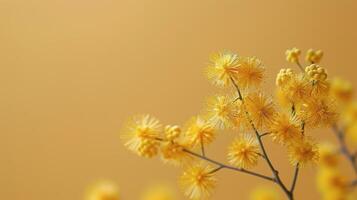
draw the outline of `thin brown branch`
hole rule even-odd
[[[293,195],[294,190],[296,186],[297,181],[299,173],[299,167],[300,169],[299,163],[295,166],[295,170],[293,179],[290,191]]]

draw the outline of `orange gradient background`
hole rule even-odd
[[[218,91],[206,79],[203,72],[211,53],[222,50],[231,50],[245,56],[254,55],[262,59],[266,67],[266,92],[272,94],[275,76],[281,67],[293,66],[285,61],[284,53],[286,49],[296,46],[305,51],[309,48],[324,49],[325,55],[322,64],[331,74],[344,77],[356,85],[357,7],[356,1],[349,0],[333,1],[265,1],[231,0],[219,1],[207,0],[203,1],[87,0],[0,0],[0,191],[1,199],[18,200],[82,200],[85,187],[98,179],[109,179],[119,184],[123,199],[132,200],[138,199],[139,193],[152,183],[167,182],[176,186],[176,178],[181,173],[179,169],[165,165],[157,159],[146,159],[138,157],[124,148],[119,138],[120,131],[127,118],[137,113],[151,113],[165,123],[182,124],[192,116],[201,112],[206,98]],[[249,191],[258,185],[269,184],[263,180],[229,171],[221,171],[218,175],[219,183],[212,200],[228,200],[247,199]],[[313,167],[307,167],[302,172],[297,185],[297,199],[315,199],[319,197],[316,187],[314,175],[317,170]],[[279,165],[284,181],[288,181],[293,172],[284,150],[274,144],[268,143],[275,165]],[[227,146],[236,133],[221,132],[215,143],[208,148],[207,154],[224,162]],[[334,140],[329,129],[310,134],[320,138]],[[265,166],[261,165],[256,170],[269,173]],[[348,164],[344,165],[346,173],[352,175]]]

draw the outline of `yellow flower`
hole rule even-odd
[[[198,116],[191,119],[187,126],[187,127],[184,138],[187,139],[189,145],[194,146],[192,147],[198,146],[202,144],[208,144],[212,142],[215,138],[215,130],[213,125],[209,122],[201,117]]]
[[[181,130],[179,126],[175,125],[169,125],[165,126],[164,132],[165,134],[165,138],[170,141],[175,139],[179,138],[181,134]]]
[[[351,83],[345,80],[338,78],[336,78],[332,80],[331,85],[331,89],[330,91],[332,96],[340,102],[341,102],[341,104],[349,103],[351,101],[353,94],[353,89]]]
[[[179,142],[169,141],[167,141],[162,143],[161,150],[162,160],[166,163],[172,164],[177,166],[178,165],[185,165],[189,163],[193,158],[189,154],[184,151],[185,148],[188,148],[188,145],[184,144],[180,144]]]
[[[321,168],[318,173],[317,176],[317,181],[318,187],[322,194],[329,199],[346,199],[346,198],[348,194],[348,182],[346,178],[337,170],[332,168]]]
[[[291,103],[290,99],[287,94],[283,89],[279,88],[278,87],[275,91],[275,98],[279,105],[284,108],[288,108],[290,109],[292,105],[292,101]]]
[[[155,186],[151,187],[146,191],[141,199],[144,200],[175,200],[177,199],[175,194],[173,190],[170,187],[162,185],[157,185],[159,186]]]
[[[246,97],[245,102],[246,108],[251,118],[255,124],[258,129],[262,128],[271,123],[274,116],[275,110],[273,106],[273,102],[269,99],[265,97],[262,93],[254,93]]]
[[[237,112],[234,120],[234,124],[236,128],[242,132],[244,132],[251,129],[251,125],[247,117],[246,113],[246,109],[244,105],[241,100],[238,100],[235,102],[237,107]]]
[[[258,162],[259,155],[260,149],[257,141],[252,135],[244,134],[234,140],[232,144],[229,146],[228,151],[228,159],[231,164],[240,168],[250,168],[256,166]]]
[[[142,115],[140,116],[136,116],[131,119],[127,127],[127,129],[122,137],[125,141],[125,146],[130,150],[137,153],[141,156],[148,157],[152,157],[157,155],[160,142],[156,139],[160,138],[161,130],[161,125],[157,119],[148,115]]]
[[[211,57],[211,62],[207,70],[207,76],[208,78],[214,85],[224,87],[231,85],[231,78],[236,79],[238,71],[239,65],[238,61],[239,59],[238,55],[228,52],[224,52],[222,53],[217,53],[212,56]]]
[[[102,181],[95,184],[91,187],[89,189],[86,194],[85,199],[86,200],[119,200],[119,190],[117,186],[114,183],[106,181]]]
[[[207,198],[211,195],[212,191],[215,187],[217,182],[213,175],[214,174],[210,172],[214,169],[209,166],[205,166],[197,164],[186,169],[180,178],[180,184],[184,191],[185,196],[192,200],[206,199]]]
[[[259,188],[254,189],[250,195],[250,200],[281,200],[281,198],[278,192],[272,188],[263,187],[259,187]]]
[[[300,53],[301,55],[301,50],[300,50],[296,48],[294,48],[286,50],[286,57],[287,61],[293,63],[297,63],[299,59]]]
[[[299,138],[300,138],[302,134],[301,125],[297,119],[296,117],[290,116],[284,113],[280,113],[282,114],[277,114],[274,118],[273,122],[270,125],[269,132],[270,130],[270,135],[272,136],[273,140],[278,142],[281,144],[287,144],[294,141]]]
[[[357,122],[357,102],[350,102],[352,103],[348,104],[346,108],[342,114],[342,118],[344,123],[348,126],[349,126]]]
[[[309,99],[310,93],[309,83],[308,80],[302,75],[298,75],[300,76],[293,76],[293,77],[282,89],[282,91],[290,101],[291,102],[296,105],[300,104],[306,100],[308,97]]]
[[[234,103],[234,99],[227,96],[214,96],[208,100],[207,107],[207,116],[210,122],[217,127],[221,129],[227,128],[231,128],[235,119],[235,117],[237,114],[237,106],[235,102]]]
[[[321,144],[319,147],[319,152],[320,160],[319,162],[321,166],[326,167],[336,167],[338,164],[339,159],[338,156],[339,156],[337,148],[333,145],[328,143],[324,143],[326,144]]]
[[[276,78],[276,85],[280,87],[283,87],[287,85],[294,77],[295,76],[296,76],[292,69],[288,68],[286,69],[281,69],[278,74]]]
[[[317,144],[311,139],[306,137],[305,137],[292,143],[288,146],[288,151],[289,155],[290,163],[295,166],[299,163],[301,167],[309,163],[317,163],[319,160],[319,152]]]
[[[246,57],[244,58],[240,58],[239,60],[239,64],[237,76],[237,81],[239,86],[244,88],[246,87],[253,86],[257,86],[262,82],[263,78],[264,67],[262,65],[261,61],[255,57]]]
[[[308,77],[311,82],[310,87],[311,91],[311,95],[316,96],[322,95],[326,95],[329,92],[330,86],[329,82],[327,80],[327,74],[324,68],[316,64],[311,64],[311,65],[306,67],[305,70],[306,73]]]
[[[316,50],[310,49],[309,49],[306,54],[306,58],[305,56],[306,61],[310,62],[311,63],[319,63],[323,56],[323,52],[320,50],[314,51]]]
[[[333,102],[328,99],[319,99],[311,96],[301,108],[301,110],[298,114],[299,116],[308,126],[313,127],[329,126],[334,124],[337,120],[338,119],[338,115],[334,102]]]

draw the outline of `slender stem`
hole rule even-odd
[[[302,72],[304,72],[304,70],[302,66],[299,61],[298,59],[296,62],[296,63]]]
[[[202,138],[201,141],[201,152],[204,157],[205,155],[205,150]]]
[[[271,134],[271,132],[266,132],[259,135],[260,138],[261,136],[261,138],[267,135]]]
[[[299,171],[299,167],[300,169],[299,162],[297,165],[296,163],[294,175],[291,187],[290,192],[293,193],[297,182]]]
[[[345,139],[344,133],[339,129],[338,129],[337,125],[333,125],[333,129],[334,133],[336,136],[340,145],[341,151],[342,154],[347,158],[351,165],[353,169],[357,176],[357,170],[356,157],[348,148]]]
[[[255,176],[261,178],[262,178],[269,181],[275,182],[275,179],[271,177],[254,172],[242,168],[238,168],[224,164],[202,155],[198,154],[187,149],[184,149],[183,151],[191,155],[206,161],[217,165],[220,166],[215,170],[217,171],[224,168],[232,170],[237,171]],[[214,170],[213,170],[214,172],[216,171]]]

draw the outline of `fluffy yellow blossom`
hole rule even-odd
[[[273,122],[271,123],[269,127],[270,135],[272,136],[273,140],[278,142],[281,144],[287,144],[293,142],[302,136],[301,125],[295,116],[290,116],[284,113],[280,113],[280,114],[275,115]]]
[[[250,86],[257,86],[262,82],[263,78],[264,67],[262,65],[261,61],[255,57],[246,57],[244,58],[240,58],[239,60],[239,64],[237,76],[237,81],[239,85],[239,86],[244,88]]]
[[[296,48],[294,48],[286,50],[286,57],[287,61],[293,63],[297,63],[299,59],[300,53],[301,55],[301,50]]]
[[[193,159],[192,156],[184,151],[185,148],[188,148],[188,145],[174,141],[164,141],[166,142],[162,142],[161,149],[162,160],[166,163],[172,164],[175,165],[185,165],[187,164]]]
[[[287,92],[280,88],[277,88],[275,91],[275,98],[279,105],[284,108],[288,108],[290,109],[293,104],[292,103],[289,97],[288,96]]]
[[[319,63],[323,56],[323,52],[321,50],[317,50],[309,49],[306,54],[306,58],[305,56],[306,61],[310,62],[311,63]]]
[[[298,140],[288,146],[288,150],[290,162],[293,165],[297,165],[299,162],[300,166],[303,166],[309,163],[317,163],[319,160],[319,152],[317,144],[311,139],[306,137],[305,137]]]
[[[280,200],[282,199],[277,191],[276,191],[272,188],[264,187],[260,187],[253,190],[250,195],[250,200]]]
[[[86,200],[120,200],[119,195],[119,190],[117,186],[113,183],[108,181],[103,181],[99,182],[90,187],[86,194],[85,199]]]
[[[338,115],[334,102],[333,102],[328,99],[321,99],[313,97],[309,97],[311,98],[307,99],[305,104],[301,107],[301,111],[299,113],[299,117],[310,127],[317,127],[333,125],[337,120],[338,119]]]
[[[308,98],[309,98],[310,94],[309,82],[308,81],[304,76],[300,75],[299,76],[295,76],[282,88],[282,92],[290,102],[297,106],[303,102]]]
[[[246,109],[242,101],[241,100],[237,100],[236,102],[237,110],[236,116],[234,122],[235,127],[239,130],[243,132],[244,132],[251,129],[251,125],[248,118],[247,117],[246,113]]]
[[[197,164],[186,169],[180,178],[180,184],[184,191],[185,196],[193,200],[205,199],[209,197],[211,194],[216,185],[216,180],[214,176],[214,173],[211,173],[213,169],[212,167],[208,166],[204,166],[200,164]]]
[[[254,93],[246,97],[245,102],[246,108],[249,113],[251,118],[257,127],[258,128],[262,128],[271,123],[274,116],[275,110],[273,104],[273,102],[261,93]]]
[[[338,155],[339,156],[337,148],[333,145],[328,143],[323,144],[319,145],[319,155],[320,157],[319,164],[324,167],[336,167],[338,164],[339,159]]]
[[[236,79],[237,77],[239,65],[238,61],[239,59],[238,55],[233,53],[227,52],[223,52],[221,53],[217,53],[211,56],[210,62],[209,66],[207,70],[207,76],[208,78],[214,85],[224,87],[231,85],[231,78]]]
[[[144,194],[141,199],[144,200],[177,200],[176,196],[174,192],[170,187],[163,185],[159,185],[151,187],[144,193]]]
[[[175,125],[166,125],[164,131],[165,135],[165,139],[169,140],[169,141],[179,138],[181,134],[181,130],[179,126]]]
[[[212,97],[208,100],[207,107],[207,116],[210,122],[218,128],[223,129],[232,127],[234,121],[238,111],[237,110],[237,106],[233,98],[227,96],[219,95],[221,96],[216,96]]]
[[[249,168],[253,167],[257,165],[260,151],[259,145],[256,138],[255,138],[250,134],[244,134],[239,137],[235,139],[228,149],[228,160],[231,164],[240,168]]]
[[[127,129],[122,136],[125,142],[125,146],[130,150],[142,156],[147,157],[152,157],[157,155],[160,143],[157,139],[160,137],[161,131],[161,125],[157,119],[148,115],[137,116],[132,118],[128,124]]]
[[[284,87],[285,86],[294,78],[295,74],[292,69],[288,68],[286,69],[281,69],[278,74],[276,78],[276,85],[280,87]]]
[[[348,103],[351,101],[353,94],[353,89],[351,83],[347,81],[340,78],[334,78],[331,83],[331,87],[330,91],[332,96],[342,104]]]
[[[198,117],[193,117],[188,124],[186,130],[184,138],[187,139],[189,145],[194,146],[192,147],[199,146],[202,144],[208,144],[212,142],[214,140],[215,136],[215,130],[214,125],[201,117],[197,116]]]
[[[318,187],[320,191],[324,196],[325,198],[323,199],[333,199],[337,200],[344,199],[348,196],[348,182],[346,178],[336,169],[330,168],[321,168],[318,173],[317,176],[317,181]]]

